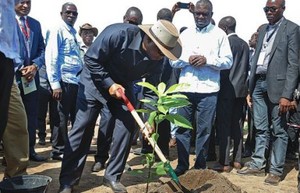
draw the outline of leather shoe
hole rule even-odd
[[[174,171],[177,177],[178,177],[184,174],[185,172],[186,171],[182,170],[176,168]]]
[[[46,161],[48,159],[45,157],[39,156],[39,155],[35,153],[36,154],[31,154],[29,157],[29,158],[31,161],[40,162]]]
[[[228,165],[223,165],[219,163],[215,164],[212,168],[214,171],[221,172],[225,172],[229,173],[232,169],[232,167]]]
[[[104,169],[105,169],[105,164],[104,164],[100,162],[95,162],[92,167],[91,170],[93,172],[98,172]]]
[[[58,192],[59,193],[72,193],[72,189],[73,190],[71,186],[65,185],[63,186],[61,186]]]
[[[266,184],[269,184],[277,186],[281,180],[281,177],[277,175],[270,173],[264,181]]]
[[[237,173],[243,175],[250,175],[259,176],[263,176],[265,175],[265,171],[263,170],[255,169],[250,167],[246,167],[246,169],[238,170]]]
[[[63,160],[63,154],[55,154],[51,156],[52,160],[56,160],[61,161]]]
[[[112,192],[119,193],[127,193],[126,187],[121,183],[118,181],[111,181],[105,178],[103,180],[103,184],[108,187],[109,187],[114,191]]]

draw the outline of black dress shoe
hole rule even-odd
[[[51,156],[52,160],[56,160],[61,161],[63,160],[63,154],[55,154]]]
[[[109,187],[114,191],[112,192],[119,193],[127,193],[126,187],[121,183],[118,181],[111,181],[105,178],[103,180],[103,184],[108,187]]]
[[[177,177],[178,177],[184,174],[186,172],[184,170],[176,169],[174,171]]]
[[[91,170],[93,172],[98,172],[104,169],[105,169],[105,164],[104,164],[100,162],[95,162],[92,167]]]
[[[47,158],[45,157],[39,156],[39,155],[35,153],[36,154],[31,154],[29,157],[29,158],[31,161],[42,162],[47,160]]]
[[[61,186],[58,192],[59,193],[72,193],[72,189],[73,190],[71,186],[65,185],[63,186]]]

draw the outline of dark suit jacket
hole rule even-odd
[[[299,51],[300,43],[299,26],[296,24],[284,18],[277,32],[276,36],[274,40],[269,62],[266,76],[267,86],[267,93],[269,98],[271,102],[276,104],[279,103],[279,99],[282,97],[292,100],[294,90],[297,86],[298,82],[299,68]],[[258,41],[255,54],[253,58],[253,62],[250,75],[249,82],[249,89],[251,96],[255,86],[255,75],[259,56],[262,46],[264,37],[266,33],[267,25],[264,25],[259,32]]]
[[[136,25],[121,23],[113,24],[104,29],[101,33],[95,40],[86,53],[84,57],[85,64],[80,78],[79,89],[79,95],[81,94],[82,88],[86,98],[91,97],[103,103],[104,103],[113,98],[108,94],[108,90],[111,85],[115,83],[121,84],[126,90],[126,94],[130,101],[134,101],[133,88],[133,81],[138,80],[144,77],[148,77],[159,73],[160,69],[162,69],[162,61],[157,61],[149,60],[146,53],[141,50],[141,43],[143,39],[143,33]]]
[[[231,49],[233,56],[233,64],[231,68],[232,69],[222,70],[220,74],[220,89],[218,97],[223,98],[235,98],[246,97],[247,93],[247,81],[249,66],[249,47],[247,43],[236,35],[235,34],[230,36],[229,35],[229,40]]]
[[[27,57],[26,46],[25,40],[22,32],[19,26],[17,26],[19,38],[20,48],[20,56],[22,61],[24,61],[23,65],[25,66],[32,65],[33,63],[37,64],[40,69],[45,63],[45,46],[40,23],[36,20],[28,16],[27,15],[27,20],[30,30],[30,56],[29,60],[26,61]],[[35,78],[35,80],[38,87],[39,80],[38,71],[35,77]],[[21,75],[20,73],[17,73],[17,79],[19,79]]]

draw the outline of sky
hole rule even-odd
[[[143,24],[150,24],[155,23],[157,12],[162,8],[170,8],[179,0],[50,0],[32,0],[32,7],[29,15],[40,21],[44,33],[48,29],[62,21],[60,16],[61,6],[66,2],[73,2],[77,7],[79,15],[75,24],[75,29],[79,30],[79,26],[85,23],[89,23],[98,28],[100,33],[107,25],[118,22],[122,22],[124,14],[129,7],[134,6],[138,7],[143,12]],[[233,16],[237,22],[236,33],[243,39],[248,42],[251,36],[260,25],[267,22],[263,8],[266,4],[266,0],[210,0],[213,4],[213,18],[217,24],[222,17],[227,16]],[[195,26],[194,19],[191,13],[187,9],[182,9],[175,14],[173,21],[174,25],[179,29],[184,26]],[[286,0],[286,9],[284,13],[284,16],[298,24],[300,24],[300,18],[299,14],[300,0]],[[185,3],[190,1],[181,1]],[[194,4],[198,1],[192,1]]]

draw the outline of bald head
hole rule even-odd
[[[234,33],[235,31],[236,25],[236,21],[234,17],[230,16],[225,16],[227,17],[223,17],[219,22],[218,27],[222,29],[224,31],[225,31],[226,34]]]
[[[129,23],[133,24],[138,25],[142,24],[143,18],[143,17],[142,13],[140,9],[136,7],[130,7],[126,12],[123,18],[123,22],[125,23]]]
[[[157,14],[157,20],[164,19],[162,20],[167,20],[171,22],[172,22],[173,18],[173,15],[171,10],[167,8],[162,8],[162,10],[161,8]]]

